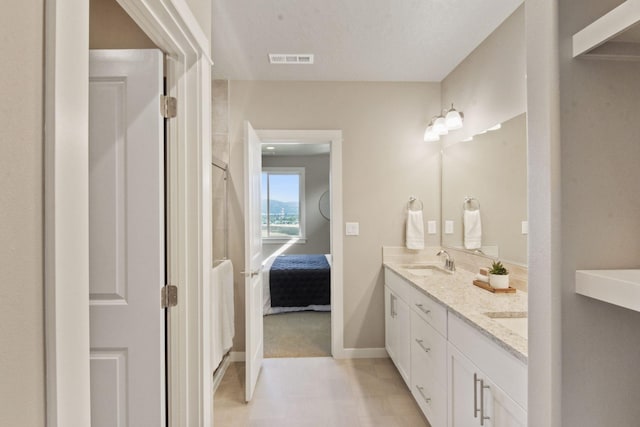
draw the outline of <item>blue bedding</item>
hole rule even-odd
[[[311,305],[330,305],[330,266],[324,255],[281,255],[276,258],[271,267],[269,274],[269,282],[272,307],[305,307]]]

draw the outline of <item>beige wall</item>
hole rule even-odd
[[[0,38],[3,42],[0,48],[2,58],[0,88],[3,98],[0,115],[2,122],[0,129],[0,230],[0,270],[2,277],[0,288],[0,300],[3,306],[0,315],[0,426],[44,426],[44,383],[43,292],[43,132],[43,103],[42,99],[43,59],[43,1],[6,3],[0,16]]]
[[[524,20],[524,6],[521,6],[508,18],[460,64],[442,81],[442,106],[448,108],[453,103],[457,110],[465,112],[464,129],[451,133],[447,140],[460,140],[484,130],[496,124],[512,118],[526,111],[526,54]]]
[[[384,311],[381,246],[403,246],[407,197],[414,195],[424,201],[426,219],[439,219],[439,145],[423,143],[423,134],[427,118],[440,108],[440,91],[438,83],[261,82],[231,81],[230,86],[231,183],[230,204],[231,253],[237,279],[244,260],[243,199],[243,120],[248,119],[256,129],[339,129],[343,131],[343,187],[344,221],[360,222],[360,237],[344,236],[344,348],[382,348],[384,344]],[[244,349],[244,299],[242,282],[236,279],[236,336],[233,349]],[[427,246],[439,246],[439,235],[428,235]]]
[[[212,0],[186,0],[186,2],[189,7],[207,39],[207,40],[211,41],[212,22]]]
[[[640,370],[637,365],[640,358],[640,313],[574,294],[576,269],[640,268],[640,199],[639,195],[640,123],[638,110],[640,95],[640,66],[637,62],[593,61],[571,58],[571,35],[619,4],[621,0],[564,0],[559,2],[561,134],[562,225],[561,232],[562,257],[561,261],[562,295],[562,399],[563,409],[562,426],[634,426],[640,424],[640,406],[634,401],[640,389]]]
[[[330,223],[322,217],[319,211],[318,204],[321,195],[329,189],[330,160],[328,155],[315,155],[311,156],[263,156],[263,167],[305,167],[305,223],[306,243],[292,245],[283,253],[294,254],[330,254]],[[280,248],[282,244],[271,244],[263,242],[263,258],[267,257]]]
[[[229,182],[225,173],[217,167],[212,167],[212,207],[213,227],[212,256],[214,261],[228,258],[228,217],[229,213],[227,207],[228,201],[228,190]],[[229,100],[228,95],[228,80],[214,80],[212,84],[212,156],[218,160],[228,164],[230,151],[229,146],[228,121]]]
[[[90,37],[89,39],[90,49],[135,49],[156,48],[155,44],[146,35],[129,16],[115,0],[90,0]]]

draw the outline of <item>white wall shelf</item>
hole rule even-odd
[[[640,43],[638,30],[631,28],[640,22],[640,0],[628,0],[573,35],[573,57],[584,55],[590,57],[610,59],[640,59],[640,47],[636,50],[633,46]]]
[[[576,270],[576,293],[583,295],[612,304],[636,311],[640,311],[640,269],[628,270]]]

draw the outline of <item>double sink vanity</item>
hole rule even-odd
[[[527,403],[527,293],[520,291],[508,294],[493,294],[472,284],[476,273],[462,268],[451,271],[444,268],[441,261],[431,258],[407,262],[398,257],[384,255],[385,294],[385,334],[387,351],[432,427],[507,426],[526,426]]]

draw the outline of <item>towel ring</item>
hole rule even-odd
[[[416,202],[420,204],[420,208],[417,210],[422,211],[424,207],[422,201],[413,196],[410,196],[407,204],[407,208],[408,210],[412,210],[411,208],[413,203]]]
[[[476,205],[476,210],[478,210],[480,209],[480,205],[479,201],[475,198],[474,197],[466,196],[464,199],[463,206],[463,210],[465,210],[467,209],[467,205],[471,205],[469,206],[472,207],[474,201]]]

